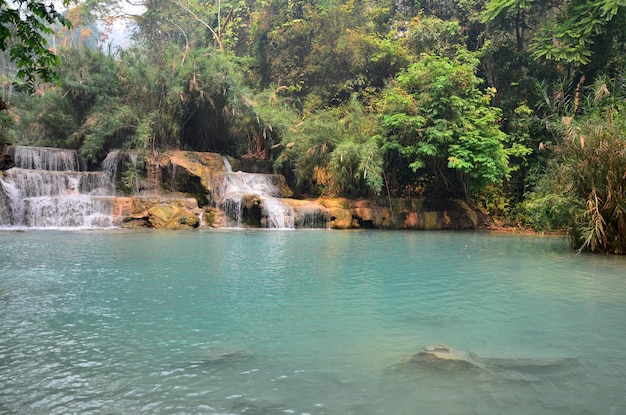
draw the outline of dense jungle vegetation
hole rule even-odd
[[[62,15],[45,1],[0,1],[1,99],[0,136],[7,143],[75,148],[94,166],[113,148],[137,149],[143,154],[170,148],[213,152],[272,161],[275,171],[285,175],[300,195],[330,194],[352,197],[386,197],[415,196],[467,199],[502,224],[546,230],[568,230],[573,245],[581,249],[626,254],[626,0],[143,0],[143,11],[130,16],[123,0],[65,1]],[[122,47],[112,46],[109,36],[115,18],[132,22],[132,39]]]

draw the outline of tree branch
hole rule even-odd
[[[174,3],[186,11],[200,23],[210,30],[213,35],[216,42],[217,43],[220,50],[222,52],[223,48],[220,36],[216,33],[214,29],[201,19],[189,8],[185,5],[178,1],[174,1]]]

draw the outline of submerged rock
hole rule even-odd
[[[414,365],[450,371],[458,371],[463,372],[472,371],[488,373],[495,376],[511,380],[522,380],[533,381],[538,380],[540,376],[554,374],[574,367],[577,359],[569,357],[529,357],[495,358],[478,356],[477,354],[453,349],[442,343],[423,347],[420,351],[403,360],[392,368],[404,367]]]
[[[447,367],[456,366],[460,368],[466,368],[485,369],[485,365],[475,358],[474,354],[452,349],[443,344],[436,344],[424,347],[419,351],[403,361],[403,363],[422,363],[430,365],[438,365]]]
[[[197,367],[231,366],[237,366],[243,363],[248,362],[254,359],[255,356],[244,350],[234,349],[236,350],[224,351],[212,351],[192,362],[192,366]]]

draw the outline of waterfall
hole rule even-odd
[[[224,164],[225,170],[227,173],[231,173],[233,172],[231,163],[229,161],[226,157],[222,157],[223,162]]]
[[[295,221],[295,227],[301,229],[327,229],[330,225],[329,211],[321,209],[317,206],[314,207],[310,206],[298,209]]]
[[[225,173],[222,184],[217,190],[216,198],[219,206],[231,220],[227,225],[233,227],[242,227],[246,221],[249,225],[267,228],[294,228],[294,213],[292,208],[278,199],[283,195],[280,188],[280,176],[276,175],[257,174],[240,172],[232,173]]]
[[[71,150],[43,147],[9,146],[5,152],[14,159],[16,166],[25,169],[57,171],[85,171],[84,164],[76,151]]]
[[[295,213],[292,207],[280,200],[282,196],[281,183],[282,177],[278,175],[237,172],[233,172],[231,165],[227,159],[223,157],[225,172],[221,185],[217,186],[214,198],[218,205],[224,212],[227,218],[226,227],[241,227],[245,225],[267,228],[290,229],[295,228]]]
[[[120,167],[120,160],[121,150],[116,149],[109,152],[101,164],[101,168],[102,172],[106,174],[113,185],[114,185],[118,178],[118,171]]]
[[[114,226],[112,219],[114,187],[109,174],[101,172],[85,171],[84,163],[75,151],[40,147],[9,146],[5,153],[14,157],[15,167],[4,172],[0,177],[0,227],[66,228],[97,228]]]
[[[111,193],[115,193],[116,184],[125,179],[122,173],[131,171],[135,173],[137,172],[138,154],[136,150],[124,150],[114,149],[109,152],[101,164],[101,171],[107,175],[111,185]],[[139,193],[140,189],[138,175],[139,174],[132,174],[132,183],[124,183],[122,186],[128,191],[135,193]]]

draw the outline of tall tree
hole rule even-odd
[[[385,9],[371,5],[366,6],[354,0],[335,2],[312,2],[296,0],[272,0],[256,14],[253,20],[254,48],[252,52],[258,68],[260,86],[264,88],[273,85],[286,86],[293,95],[306,102],[305,106],[314,109],[330,105],[337,106],[351,99],[353,93],[367,95],[378,92],[384,85],[385,81],[395,75],[409,60],[405,49],[385,32],[380,31],[381,26],[378,22],[387,18]]]
[[[455,58],[442,57],[435,55],[422,55],[419,60],[398,76],[382,98],[383,127],[385,132],[383,148],[392,155],[399,155],[413,171],[425,171],[429,177],[429,190],[444,190],[445,194],[468,198],[472,192],[479,190],[487,184],[500,182],[509,172],[508,156],[511,151],[504,148],[509,137],[497,127],[501,114],[499,109],[489,105],[494,91],[480,89],[481,80],[475,74],[478,60],[466,51],[460,50]]]

